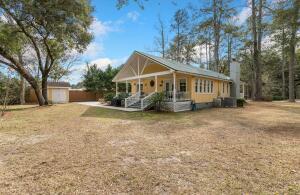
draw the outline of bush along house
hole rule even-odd
[[[233,61],[230,66],[230,77],[220,73],[204,69],[155,56],[141,52],[135,51],[129,58],[112,81],[116,83],[116,96],[121,94],[118,90],[118,83],[126,83],[126,93],[131,95],[124,100],[124,108],[138,108],[142,110],[148,109],[151,105],[151,98],[157,93],[163,93],[164,97],[163,110],[177,112],[210,107],[215,106],[236,106],[236,98],[243,98],[243,93],[240,93],[240,63]],[[130,85],[131,91],[128,91]]]

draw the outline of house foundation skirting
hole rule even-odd
[[[198,110],[202,109],[209,108],[213,107],[213,102],[205,102],[201,103],[195,103],[195,109]]]
[[[191,101],[183,101],[179,102],[164,102],[162,106],[162,110],[172,112],[173,112],[190,111],[191,109]]]

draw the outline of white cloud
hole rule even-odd
[[[138,20],[140,14],[136,11],[131,11],[133,12],[129,12],[128,11],[127,16],[130,20],[134,22]]]
[[[125,58],[116,59],[106,58],[101,58],[91,61],[90,64],[96,64],[98,68],[102,69],[103,70],[109,65],[113,66],[115,67],[120,65],[124,63],[127,59],[127,57],[123,57]]]
[[[101,41],[99,42],[93,42],[89,44],[86,50],[83,54],[85,57],[90,58],[95,58],[100,55],[103,51],[104,50],[102,42]]]
[[[102,57],[104,58],[99,58],[89,62],[87,62],[91,65],[96,64],[98,68],[102,69],[103,70],[110,64],[111,66],[116,67],[122,64],[126,61],[128,57],[119,58],[113,59],[115,58]],[[72,71],[73,71],[72,73],[67,79],[70,83],[75,84],[81,81],[82,80],[82,76],[84,72],[86,69],[86,63],[79,65],[74,67]]]
[[[241,25],[245,23],[247,19],[251,16],[251,9],[250,7],[246,7],[244,8],[243,8],[233,20],[234,20],[237,25]]]
[[[92,24],[90,29],[91,31],[94,35],[95,36],[103,36],[107,34],[108,32],[112,31],[112,29],[110,25],[110,22],[103,22],[97,19],[94,19],[93,23]]]

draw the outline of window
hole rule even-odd
[[[210,82],[212,81],[207,81],[207,92],[210,93]]]
[[[180,79],[179,82],[180,86],[179,84],[179,91],[182,92],[186,92],[186,79]]]
[[[203,91],[205,94],[206,90],[206,82],[208,81],[204,80],[204,84]]]
[[[195,80],[195,91],[196,93],[199,92],[198,89],[198,81],[200,80],[196,79]]]
[[[229,92],[229,87],[230,87],[229,83],[227,83],[227,95]]]
[[[223,93],[225,93],[225,83],[223,81]]]
[[[213,81],[211,81],[211,87],[210,90],[211,88],[211,93],[213,93]]]
[[[202,93],[203,92],[202,87],[203,89],[202,85],[202,81],[203,80],[199,79],[199,92]]]
[[[140,88],[141,90],[140,91],[143,92],[143,83],[140,84]],[[139,92],[139,88],[139,84],[137,84],[136,91]]]
[[[243,93],[243,85],[240,85],[240,93]]]

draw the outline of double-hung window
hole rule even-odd
[[[223,95],[225,92],[225,83],[223,81]]]
[[[203,92],[205,93],[207,89],[207,83],[206,85],[207,81],[205,79],[204,81]]]
[[[198,81],[200,80],[196,79],[195,80],[195,91],[196,93],[200,91],[198,91],[199,87],[198,89],[199,85],[198,87]]]
[[[207,92],[210,93],[210,82],[212,82],[208,80],[207,83]]]
[[[211,81],[211,85],[210,90],[211,88],[211,93],[213,93],[213,81]]]
[[[180,79],[179,82],[179,88],[180,92],[186,92],[186,79]]]
[[[202,93],[203,91],[202,81],[203,80],[199,79],[199,92]]]
[[[227,83],[227,95],[229,92],[229,87],[230,87],[229,83]]]

